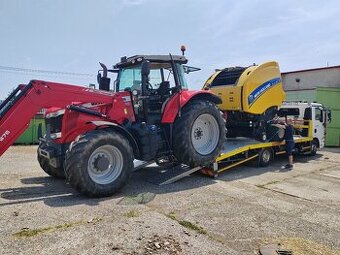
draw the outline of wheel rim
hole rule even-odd
[[[193,124],[191,134],[191,138],[192,144],[194,148],[199,154],[203,155],[207,155],[213,152],[218,144],[220,133],[219,126],[217,121],[212,115],[208,114],[202,114],[197,118]]]
[[[88,173],[91,179],[95,182],[99,184],[108,184],[116,180],[120,175],[122,171],[123,167],[123,156],[119,149],[114,146],[110,145],[105,145],[96,149],[91,155],[88,161]]]
[[[268,163],[270,161],[271,155],[270,151],[266,150],[265,149],[262,153],[262,160],[264,163]]]

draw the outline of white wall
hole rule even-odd
[[[340,87],[340,66],[326,69],[313,70],[298,72],[282,73],[283,85],[285,91],[293,90],[297,90],[314,89],[317,87]],[[298,78],[299,82],[296,82]]]

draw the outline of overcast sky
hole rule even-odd
[[[26,83],[32,79],[41,79],[87,85],[95,82],[95,76],[99,67],[98,62],[103,62],[110,66],[117,62],[122,55],[180,53],[179,46],[185,43],[190,65],[200,67],[202,71],[190,75],[190,86],[195,89],[200,88],[206,79],[212,74],[214,69],[238,65],[245,66],[270,60],[278,61],[282,71],[288,71],[336,65],[340,65],[340,1],[334,0],[322,1],[304,0],[262,0],[240,0],[236,1],[220,0],[118,0],[112,1],[96,0],[44,0],[0,0],[0,67],[13,67],[76,73],[93,74],[93,76],[43,75],[36,73],[11,71],[0,69],[0,99],[4,98],[18,83]]]

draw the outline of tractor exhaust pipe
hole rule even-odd
[[[108,70],[106,66],[102,63],[99,62],[99,63],[103,70],[102,69],[103,74],[101,76],[100,71],[98,71],[97,80],[99,85],[99,89],[102,90],[109,91],[110,89],[110,78],[107,77]]]

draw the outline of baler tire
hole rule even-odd
[[[65,164],[65,170],[67,179],[71,186],[81,193],[91,197],[104,197],[111,196],[122,188],[126,183],[134,166],[133,163],[133,150],[128,140],[120,134],[113,131],[101,130],[95,130],[80,136],[77,140],[72,143],[66,153]],[[99,163],[103,158],[105,163]]]
[[[214,103],[206,100],[195,100],[190,102],[182,109],[180,118],[179,115],[174,123],[173,138],[173,151],[176,158],[179,162],[193,167],[212,163],[219,154],[224,143],[226,135],[225,130],[225,124],[219,110]],[[207,142],[201,146],[197,144],[202,137]],[[206,138],[202,136],[206,134]],[[201,137],[198,137],[198,132]],[[194,144],[196,142],[196,149]]]
[[[43,171],[52,177],[59,179],[65,179],[65,172],[63,167],[57,168],[54,167],[49,164],[48,159],[39,155],[39,152],[37,155],[37,159],[41,168],[43,169]],[[40,144],[39,147],[41,146]]]

